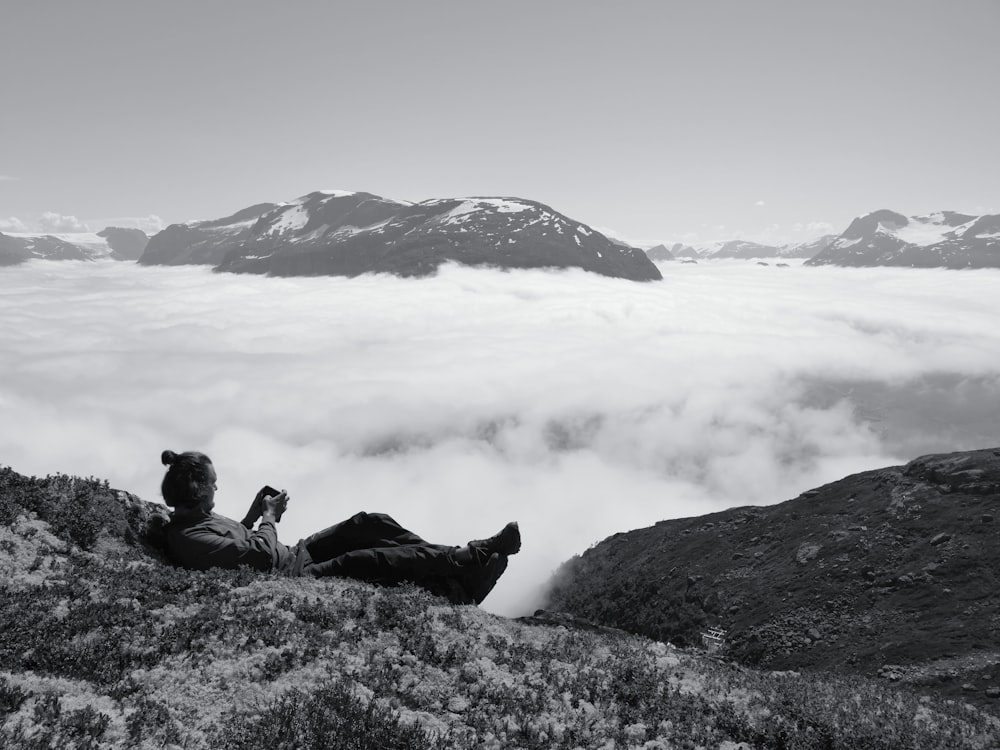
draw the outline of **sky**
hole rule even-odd
[[[510,272],[447,266],[436,277],[282,278],[212,273],[207,267],[148,267],[116,262],[35,261],[0,269],[0,462],[27,476],[63,473],[97,477],[158,503],[162,450],[199,450],[211,456],[218,474],[217,512],[240,519],[263,484],[287,490],[291,499],[278,536],[287,544],[363,510],[387,512],[431,542],[460,545],[518,520],[525,543],[484,607],[503,615],[525,615],[544,603],[544,587],[559,564],[616,532],[739,506],[777,503],[856,472],[904,463],[922,454],[1000,446],[1000,314],[995,303],[1000,271],[778,267],[738,261],[663,265],[664,280],[639,284],[575,270]]]
[[[220,218],[255,203],[290,200],[317,189],[360,190],[407,201],[475,195],[519,196],[544,202],[562,213],[637,244],[749,239],[777,244],[844,230],[854,217],[885,207],[913,216],[941,210],[1000,213],[1000,99],[994,93],[1000,74],[1000,4],[994,0],[908,0],[636,2],[286,2],[175,0],[169,3],[47,1],[4,3],[0,11],[0,108],[0,231],[96,231],[108,224],[139,226],[151,232],[173,222]]]

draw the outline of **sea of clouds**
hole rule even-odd
[[[286,544],[363,509],[387,512],[432,542],[457,544],[492,533],[512,518],[520,521],[525,546],[484,606],[500,614],[523,615],[541,603],[545,583],[560,562],[615,532],[740,505],[775,503],[857,471],[905,462],[923,453],[1000,445],[1000,272],[782,267],[737,261],[662,265],[663,282],[625,282],[582,272],[513,272],[447,267],[430,280],[386,277],[282,279],[212,273],[203,267],[149,268],[127,263],[37,262],[0,270],[0,462],[26,474],[69,473],[104,478],[149,500],[159,500],[161,450],[200,450],[212,457],[219,475],[217,511],[239,519],[262,484],[288,489],[292,502],[278,530]]]

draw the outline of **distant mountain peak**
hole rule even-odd
[[[142,253],[149,238],[141,230],[132,228],[108,227],[98,232],[32,233],[14,233],[0,234],[0,266],[17,264],[29,260],[78,260],[89,261],[105,259],[135,261]]]
[[[221,220],[170,226],[154,237],[140,262],[154,264],[209,263],[221,271],[297,275],[357,275],[370,272],[384,272],[407,276],[429,275],[445,262],[504,268],[580,268],[604,275],[635,280],[661,279],[658,269],[639,249],[617,245],[595,229],[565,216],[537,201],[512,196],[480,196],[430,199],[417,203],[402,202],[359,191],[314,191],[285,204],[262,204]]]
[[[843,233],[809,261],[809,265],[942,267],[961,268],[1000,267],[1000,216],[992,215],[977,216],[953,211],[940,211],[911,218],[885,208],[855,219]]]
[[[346,197],[354,195],[356,191],[351,191],[336,189],[322,189],[315,192],[333,197]]]

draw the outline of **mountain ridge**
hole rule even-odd
[[[34,233],[24,232],[0,234],[0,266],[16,265],[29,260],[72,260],[89,261],[107,259],[122,261],[134,261],[141,255],[149,238],[142,230],[110,226],[98,232],[44,233]]]
[[[811,266],[831,265],[860,267],[881,266],[899,266],[921,268],[940,267],[952,269],[1000,268],[1000,214],[974,215],[951,211],[942,211],[925,215],[908,217],[888,209],[880,209],[855,219],[842,234],[805,263]]]
[[[750,259],[773,258],[811,258],[830,244],[838,235],[825,235],[811,240],[773,245],[738,239],[689,245],[682,243],[675,243],[668,247],[663,242],[644,251],[653,261],[665,261],[677,259]]]
[[[226,219],[186,225],[172,225],[153,237],[139,262],[145,264],[209,263],[222,272],[269,274],[275,276],[322,275],[356,276],[365,273],[390,273],[401,276],[427,276],[445,262],[504,268],[580,268],[603,275],[637,281],[659,280],[662,274],[642,251],[615,243],[596,230],[562,215],[538,201],[509,197],[436,198],[415,203],[396,201],[369,193],[345,191],[314,191],[288,203],[270,206],[247,217],[244,211]]]

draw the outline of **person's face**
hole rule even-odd
[[[204,499],[199,507],[206,513],[211,512],[215,505],[214,498],[217,487],[217,475],[213,465],[210,462],[207,467],[208,472],[209,486]]]

